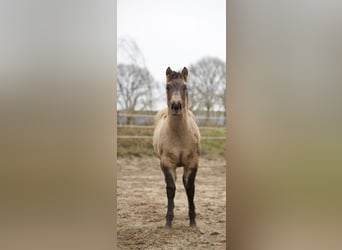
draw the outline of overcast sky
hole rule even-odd
[[[179,70],[185,66],[195,62],[205,56],[215,56],[226,62],[226,0],[117,0],[117,34],[118,38],[127,36],[135,40],[144,55],[147,67],[153,76],[158,81],[164,81],[166,68],[169,66],[175,70]],[[119,63],[123,58],[118,58]]]

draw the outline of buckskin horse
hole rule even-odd
[[[169,66],[166,71],[166,80],[167,108],[158,112],[155,117],[155,128],[153,138],[153,147],[160,161],[160,165],[165,177],[167,199],[168,201],[167,206],[166,221],[165,228],[171,228],[173,218],[174,200],[176,188],[175,184],[176,178],[176,167],[184,167],[183,178],[183,184],[186,191],[188,202],[188,213],[191,227],[196,227],[196,217],[194,200],[195,188],[195,180],[198,167],[200,151],[200,133],[193,114],[188,108],[188,92],[186,83],[188,76],[188,71],[185,66],[181,72],[172,71]]]

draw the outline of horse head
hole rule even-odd
[[[180,115],[187,109],[188,103],[188,97],[186,81],[187,81],[188,71],[186,67],[185,66],[181,72],[179,72],[173,71],[169,66],[166,71],[166,82],[167,102],[168,108],[172,115]]]

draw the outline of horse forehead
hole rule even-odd
[[[173,80],[168,83],[168,85],[172,86],[173,88],[178,89],[185,85],[186,85],[184,81],[180,79],[179,80],[177,79],[178,80]]]

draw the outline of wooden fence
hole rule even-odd
[[[117,113],[118,119],[117,118],[118,123],[116,127],[124,129],[149,129],[151,130],[155,127],[153,126],[154,120],[154,115],[144,114],[137,114]],[[199,129],[205,131],[212,131],[225,129],[225,117],[221,116],[217,117],[210,116],[209,119],[214,122],[211,122],[208,124],[214,124],[214,126],[204,126],[204,123],[200,123],[202,119],[208,120],[208,118],[206,117],[195,115],[196,120],[199,125]],[[152,135],[130,135],[118,133],[116,138],[125,139],[152,139]],[[206,140],[226,140],[226,136],[202,136],[201,139]],[[128,124],[130,120],[130,124]]]

